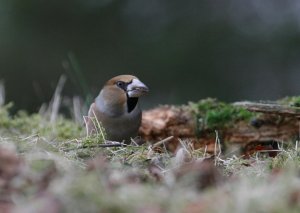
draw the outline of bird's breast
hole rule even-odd
[[[111,116],[104,113],[101,113],[101,117],[100,119],[102,124],[105,129],[107,135],[107,139],[112,140],[121,141],[125,139],[129,139],[136,136],[141,123],[142,114],[140,109],[137,106],[135,110],[134,110],[130,113],[125,113],[119,116],[117,116],[111,117]]]

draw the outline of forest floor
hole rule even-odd
[[[90,212],[149,212],[153,213],[172,212],[183,212],[187,213],[202,212],[300,212],[300,151],[297,141],[292,141],[290,146],[279,147],[278,154],[274,157],[269,157],[263,153],[256,153],[246,158],[236,155],[225,155],[221,152],[211,155],[202,150],[194,150],[189,141],[181,141],[181,146],[175,154],[163,149],[157,150],[150,144],[145,144],[141,146],[113,147],[104,148],[96,146],[104,142],[102,134],[89,138],[85,138],[85,130],[83,126],[60,115],[53,116],[45,114],[28,114],[22,110],[12,117],[9,113],[9,105],[0,107],[0,212]],[[216,147],[219,143],[216,136]]]

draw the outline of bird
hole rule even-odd
[[[135,76],[131,75],[119,75],[108,80],[90,107],[86,121],[87,137],[97,133],[96,123],[98,122],[105,131],[105,138],[106,140],[130,143],[131,139],[137,136],[140,125],[141,125],[142,113],[139,103],[139,98],[149,92],[149,90],[147,86]]]

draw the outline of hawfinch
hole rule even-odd
[[[96,127],[97,121],[104,127],[106,135],[105,139],[115,141],[124,141],[128,143],[130,142],[130,138],[134,138],[137,134],[141,123],[142,113],[138,103],[139,97],[145,94],[149,91],[147,86],[136,77],[131,75],[119,75],[109,80],[104,86],[90,107],[88,114],[88,118],[86,121],[87,136],[97,133]]]

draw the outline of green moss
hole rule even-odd
[[[69,139],[76,138],[82,136],[84,128],[84,127],[70,120],[66,119],[62,117],[59,117],[54,126],[55,126],[55,129],[57,137],[61,139]]]
[[[11,103],[8,104],[3,106],[0,106],[0,127],[8,128],[10,125],[11,117],[10,119],[9,110],[14,105]]]
[[[65,139],[69,139],[76,138],[81,136],[83,132],[83,126],[79,125],[73,121],[65,118],[60,114],[54,122],[50,122],[50,119],[48,119],[48,116],[35,113],[30,115],[24,111],[20,111],[14,116],[9,115],[9,110],[12,106],[12,104],[8,104],[0,108],[0,127],[1,131],[11,134],[12,133],[16,135],[20,135],[24,134],[29,135],[37,134],[38,135],[42,135],[49,138],[56,138],[61,140]]]
[[[279,105],[280,104],[284,104],[294,107],[300,107],[300,96],[293,96],[289,97],[286,97],[280,100],[278,100]]]
[[[87,137],[82,140],[82,145],[85,147],[94,147],[99,144],[103,144],[105,140],[105,138],[104,138],[100,135],[95,135]]]
[[[255,116],[255,113],[250,112],[247,110],[233,105],[218,101],[215,99],[208,98],[200,101],[196,103],[190,103],[190,107],[195,114],[197,118],[198,126],[200,130],[205,129],[213,129],[222,128],[230,126],[234,124],[234,122],[241,121],[248,121]]]

